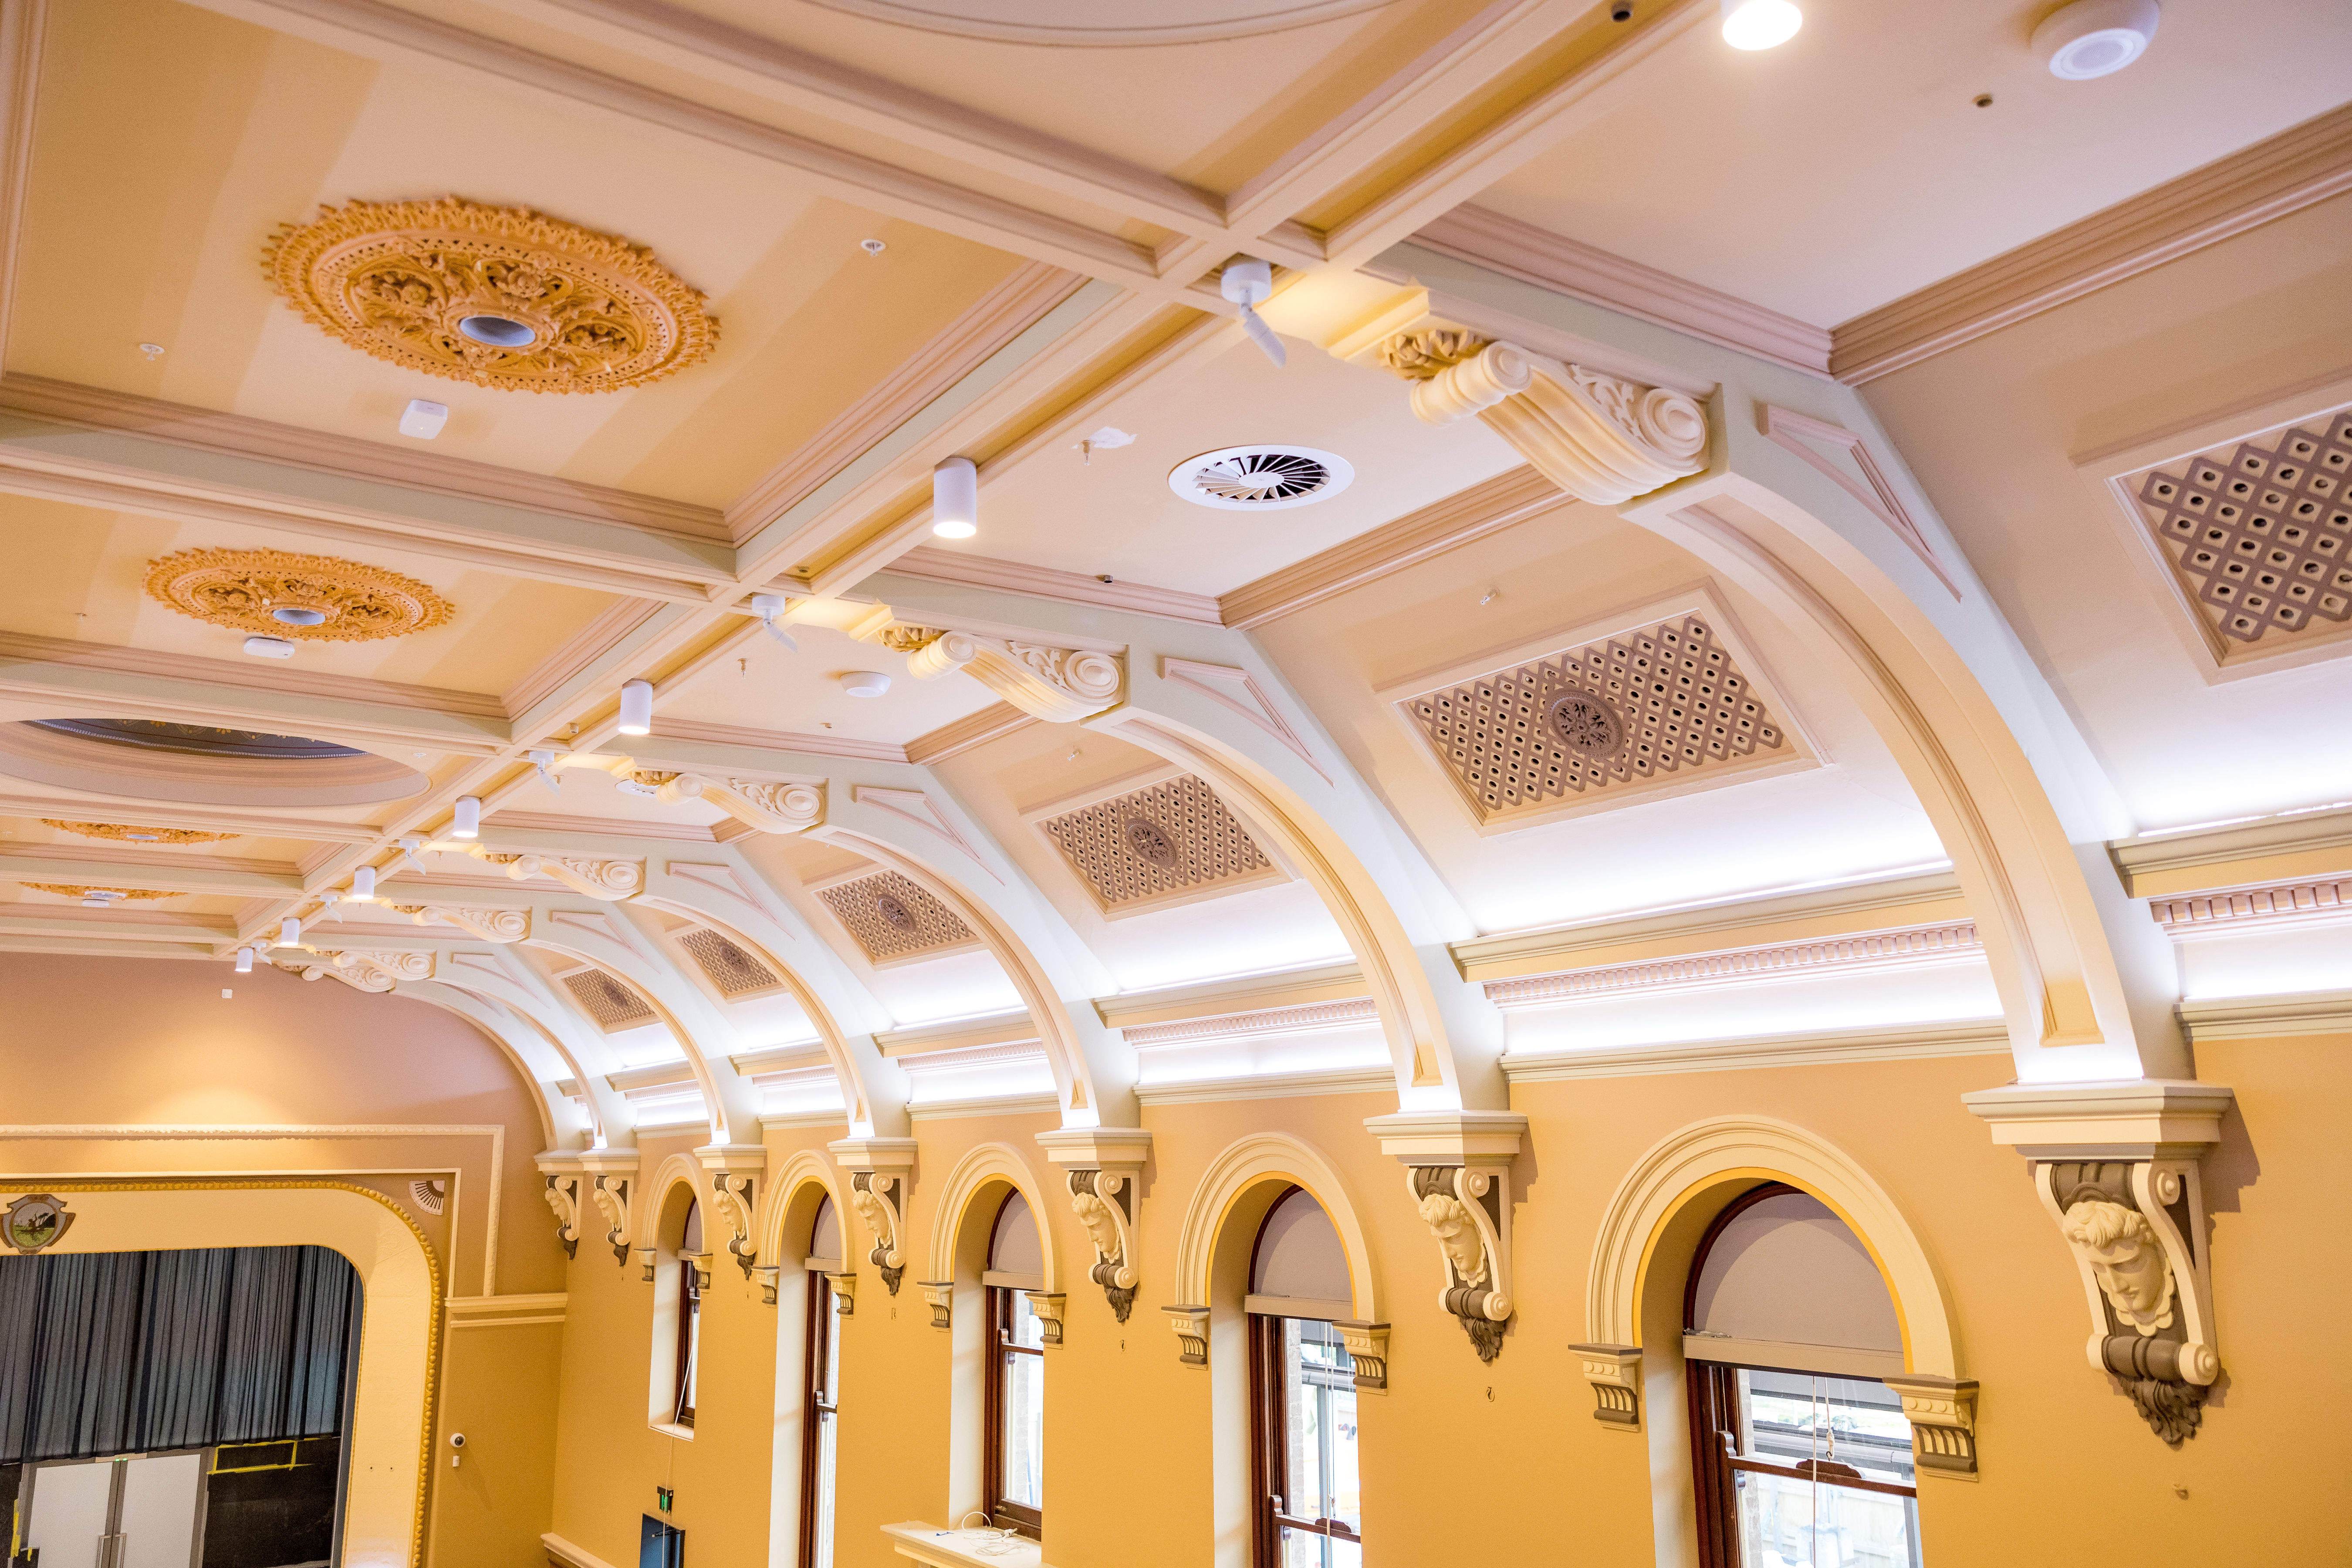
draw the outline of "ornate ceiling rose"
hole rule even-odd
[[[702,298],[642,247],[521,208],[496,208],[452,196],[438,200],[328,206],[309,225],[280,228],[264,258],[265,275],[305,319],[373,356],[425,374],[504,389],[562,393],[614,391],[660,379],[706,359],[716,342],[717,326]]]
[[[22,887],[75,899],[81,899],[95,891],[106,893],[116,898],[135,900],[158,900],[180,896],[176,893],[168,891],[112,889],[80,885],[25,882]]]
[[[59,830],[88,837],[131,842],[151,842],[178,844],[224,841],[238,837],[236,834],[44,818],[45,825]]]
[[[292,554],[268,550],[186,550],[151,562],[144,587],[150,595],[182,613],[216,626],[295,640],[358,641],[396,637],[441,625],[453,618],[456,608],[426,584],[392,571],[344,559]]]

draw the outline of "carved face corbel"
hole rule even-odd
[[[905,1181],[899,1174],[878,1172],[858,1172],[852,1173],[850,1201],[865,1220],[875,1243],[866,1259],[877,1266],[890,1294],[897,1295],[905,1272],[900,1245]]]
[[[757,1245],[754,1237],[754,1178],[722,1171],[713,1173],[714,1208],[730,1232],[726,1249],[734,1258],[747,1279],[751,1278],[757,1262]]]
[[[575,1258],[580,1237],[579,1178],[550,1173],[546,1177],[544,1197],[555,1215],[559,1228],[559,1237],[569,1258]]]
[[[1135,1184],[1131,1176],[1111,1171],[1077,1169],[1066,1173],[1073,1210],[1093,1242],[1097,1259],[1088,1276],[1103,1287],[1118,1322],[1127,1322],[1134,1301],[1139,1275],[1131,1261],[1136,1257],[1134,1198]]]
[[[1457,1165],[1408,1167],[1408,1187],[1422,1219],[1438,1246],[1446,1280],[1439,1304],[1461,1321],[1483,1362],[1492,1362],[1500,1352],[1505,1325],[1514,1310],[1507,1278],[1508,1180],[1507,1169]]]
[[[629,1255],[630,1206],[629,1180],[598,1173],[590,1194],[596,1208],[608,1224],[605,1241],[612,1248],[617,1263],[625,1268]]]
[[[2116,1375],[2151,1429],[2175,1446],[2196,1435],[2208,1389],[2221,1373],[2211,1334],[2210,1285],[2201,1249],[2204,1224],[2197,1165],[2189,1161],[2156,1159],[2116,1161],[2042,1161],[2034,1168],[2037,1194],[2056,1223],[2078,1265],[2093,1324],[2085,1353],[2094,1367]]]

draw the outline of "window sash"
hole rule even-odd
[[[1290,1510],[1289,1479],[1291,1468],[1292,1390],[1286,1363],[1286,1323],[1292,1320],[1254,1312],[1248,1317],[1249,1337],[1252,1485],[1258,1502],[1253,1536],[1255,1568],[1283,1568],[1286,1534],[1303,1534],[1361,1546],[1361,1535],[1343,1520],[1322,1516],[1310,1518]],[[1353,1384],[1350,1376],[1343,1385],[1336,1370],[1307,1364],[1301,1369],[1301,1390],[1328,1395]],[[1328,1492],[1333,1485],[1330,1450],[1318,1453],[1317,1469]],[[1337,1400],[1319,1398],[1327,1415]],[[1326,1420],[1317,1429],[1332,1438]],[[1335,1437],[1325,1449],[1336,1449]]]
[[[1010,1524],[1029,1540],[1042,1540],[1042,1506],[1031,1506],[1007,1497],[1006,1469],[1012,1458],[1005,1445],[1010,1373],[1015,1356],[1034,1357],[1042,1376],[1043,1347],[1020,1343],[1014,1325],[1018,1289],[987,1286],[989,1353],[985,1359],[983,1416],[985,1426],[983,1506],[992,1520]],[[1042,1488],[1042,1442],[1040,1452],[1034,1456]]]
[[[695,1426],[695,1400],[699,1321],[699,1293],[694,1264],[681,1260],[681,1287],[678,1304],[675,1392],[674,1425],[689,1429]]]
[[[839,1343],[832,1284],[822,1272],[809,1272],[803,1373],[804,1388],[802,1468],[800,1568],[832,1568],[834,1558],[835,1493],[837,1437]]]

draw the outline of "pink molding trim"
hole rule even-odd
[[[852,800],[898,818],[947,842],[1001,883],[1004,879],[992,869],[925,791],[860,785],[851,787]]]
[[[1842,969],[1902,967],[1969,961],[1981,956],[1983,947],[1972,920],[1891,931],[1574,970],[1485,983],[1486,999],[1504,1011],[1541,1006],[1633,990],[1687,990],[1744,984],[1797,973]]]
[[[1763,433],[1771,440],[1832,480],[1885,523],[1940,580],[1956,599],[1962,597],[1960,589],[1874,459],[1864,437],[1843,427],[1768,404],[1763,408]],[[1866,484],[1856,479],[1811,443],[1822,443],[1847,455],[1862,471]]]
[[[1250,675],[1241,668],[1165,657],[1160,660],[1160,676],[1169,684],[1187,689],[1232,711],[1269,734],[1296,753],[1328,784],[1331,776],[1314,757],[1312,751]]]
[[[2352,878],[2334,878],[2273,884],[2222,892],[2153,899],[2149,903],[2151,916],[2175,938],[2231,934],[2257,925],[2273,931],[2293,926],[2338,923],[2352,919]]]
[[[1831,331],[1489,210],[1467,204],[1446,214],[1410,237],[1412,244],[1811,375],[1829,377],[1832,344]]]
[[[1045,599],[1128,611],[1212,626],[1223,625],[1218,600],[1206,595],[1122,581],[1105,582],[1102,578],[931,546],[919,546],[891,562],[881,570],[919,579],[1005,591]]]
[[[841,758],[850,760],[898,763],[907,761],[906,748],[897,744],[823,734],[768,731],[719,723],[656,716],[649,741],[666,740]],[[658,752],[657,747],[640,741],[637,747],[650,755]]]
[[[247,663],[0,631],[0,665],[54,665],[141,677],[442,713],[503,722],[508,716],[502,701],[493,695],[306,670],[278,664]],[[0,688],[62,699],[56,686],[15,680],[0,669]],[[119,698],[91,696],[95,705],[114,710],[125,705]]]
[[[1310,606],[1364,584],[1405,569],[1554,508],[1575,503],[1531,467],[1515,468],[1345,542],[1246,584],[1218,600],[1224,625],[1236,629],[1249,629]]]
[[[484,831],[556,832],[709,844],[717,842],[712,828],[686,824],[499,810],[484,818]]]
[[[726,525],[717,510],[443,455],[415,443],[401,447],[59,381],[14,374],[0,377],[0,408],[83,428],[123,432],[206,453],[246,458],[467,500],[499,504],[698,543],[727,543]]]
[[[500,701],[507,717],[519,718],[555,695],[564,684],[590,670],[598,660],[661,608],[661,601],[625,597],[607,607],[503,693]]]
[[[920,765],[935,764],[1041,721],[1002,701],[916,738],[905,746],[903,760]]]
[[[748,539],[971,372],[1076,290],[1087,280],[1079,275],[1039,261],[1019,267],[918,351],[754,483],[725,509],[722,533],[737,543]]]
[[[18,4],[0,9],[0,335],[13,318],[13,302],[24,205],[29,182],[35,117],[46,8],[38,4]]]
[[[1873,380],[2352,189],[2352,104],[2347,104],[1835,327],[1831,364],[1835,379],[1852,385]]]
[[[1123,1026],[1120,1033],[1127,1045],[1137,1049],[1189,1046],[1255,1036],[1319,1032],[1379,1025],[1377,1004],[1369,996],[1308,1004],[1211,1017]]]

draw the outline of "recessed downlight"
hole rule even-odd
[[[538,334],[530,325],[511,318],[489,314],[475,314],[462,318],[458,323],[458,331],[472,341],[489,346],[506,349],[515,349],[528,346],[535,341]]]
[[[282,624],[301,626],[314,626],[323,624],[327,617],[324,612],[312,607],[291,605],[280,605],[271,611],[272,618]]]

